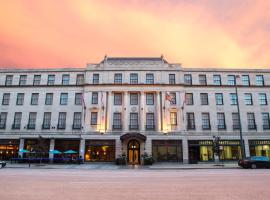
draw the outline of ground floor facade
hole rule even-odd
[[[217,159],[221,161],[236,161],[242,157],[239,137],[220,137],[219,146],[219,153],[215,156],[212,137],[168,135],[145,135],[138,133],[129,133],[121,135],[90,135],[70,136],[66,137],[62,136],[49,137],[45,135],[35,136],[31,135],[23,137],[10,137],[0,138],[0,159],[7,160],[18,157],[26,158],[32,155],[31,152],[43,152],[34,156],[52,158],[68,157],[74,159],[78,158],[82,159],[86,162],[114,162],[120,156],[125,155],[127,159],[128,164],[141,164],[144,154],[152,155],[155,162],[171,162],[188,163],[192,164],[208,162],[215,162]],[[270,157],[270,137],[266,136],[256,137],[253,136],[244,138],[245,150],[246,156],[265,156]],[[30,152],[26,154],[24,151]],[[58,151],[62,153],[54,153]],[[73,152],[71,153],[63,153],[65,152]]]

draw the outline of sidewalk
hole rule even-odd
[[[7,168],[21,168],[42,169],[78,169],[99,170],[110,170],[131,169],[139,169],[160,170],[175,170],[202,169],[235,169],[239,168],[238,164],[236,163],[227,163],[216,165],[218,164],[212,163],[193,164],[171,163],[156,163],[151,166],[136,165],[134,166],[129,165],[123,166],[116,165],[113,163],[97,163],[75,164],[32,164],[31,163],[30,168],[28,164],[13,164],[7,163]]]

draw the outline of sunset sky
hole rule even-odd
[[[182,63],[184,67],[199,67],[258,68],[270,68],[270,0],[142,0],[29,0],[0,0],[0,68],[11,66],[30,68],[34,67],[38,68],[71,67],[84,67],[86,63],[95,63],[101,61],[105,54],[112,56],[157,57],[163,54],[169,62]]]

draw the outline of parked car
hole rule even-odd
[[[0,168],[4,168],[6,166],[6,162],[4,161],[0,161]]]
[[[270,159],[268,157],[262,156],[251,156],[253,157],[249,157],[245,159],[239,160],[238,165],[242,167],[247,169],[248,168],[256,169],[257,168],[270,168]]]

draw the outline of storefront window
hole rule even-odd
[[[0,140],[0,160],[9,160],[11,158],[16,158],[18,157],[19,145],[19,140]]]
[[[262,140],[260,141],[256,140],[258,141],[252,140],[254,141],[249,141],[250,149],[250,155],[253,156],[265,156],[270,158],[270,141],[265,140],[267,141]]]
[[[152,143],[152,148],[153,156],[154,160],[158,162],[167,161],[182,161],[182,144],[181,140],[153,140]]]
[[[205,162],[213,161],[214,160],[213,155],[213,142],[209,140],[200,140],[202,141],[196,140],[190,140],[192,141],[188,141],[189,149],[189,159],[190,163]]]
[[[25,149],[31,152],[31,153],[28,154],[26,153],[23,154],[23,157],[30,157],[47,158],[49,157],[49,143],[50,143],[48,139],[26,139],[24,143],[24,149]]]
[[[62,157],[69,158],[74,159],[74,160],[78,158],[79,154],[79,152],[80,140],[55,140],[55,145],[54,149],[59,151],[64,153],[62,154],[56,154],[55,153],[54,158],[64,158]],[[70,150],[72,150],[76,152],[77,153],[71,154],[65,154],[64,152]]]
[[[241,152],[240,141],[220,141],[220,160],[237,160],[241,159]]]
[[[88,140],[90,141],[86,141],[85,156],[85,161],[102,162],[111,162],[115,160],[115,141],[113,140]]]

